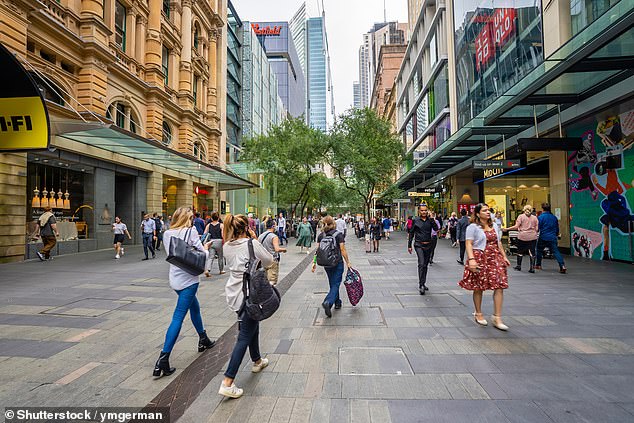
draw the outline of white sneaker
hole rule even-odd
[[[124,255],[124,251],[123,246],[120,250],[120,255],[123,256]]]
[[[220,390],[217,392],[221,395],[231,398],[238,398],[242,396],[243,394],[243,389],[237,387],[234,383],[229,387],[225,386],[224,382],[221,382]]]
[[[118,255],[117,253],[115,256],[115,259],[119,259],[120,257],[119,253]]]
[[[254,364],[252,368],[252,372],[254,373],[258,373],[268,366],[269,362],[268,358],[262,358],[260,364]]]

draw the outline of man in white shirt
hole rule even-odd
[[[280,213],[278,218],[277,220],[278,238],[279,236],[280,246],[284,245],[283,244],[283,241],[286,240],[288,245],[288,240],[285,233],[286,231],[286,220],[283,215],[283,213]]]
[[[338,217],[335,222],[336,224],[336,230],[339,232],[344,234],[344,239],[347,233],[347,225],[341,214],[339,214]]]

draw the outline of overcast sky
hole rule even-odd
[[[362,34],[368,31],[375,22],[382,22],[384,17],[383,0],[323,0],[326,13],[326,26],[330,51],[336,112],[338,115],[352,106],[353,98],[352,82],[358,80],[358,49],[362,41]],[[241,19],[251,21],[288,21],[298,9],[303,0],[232,0],[237,12]],[[387,21],[396,20],[400,22],[407,22],[407,0],[385,0],[387,12]],[[309,17],[319,16],[317,8],[318,0],[306,0]]]

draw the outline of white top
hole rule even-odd
[[[345,231],[347,226],[345,220],[342,218],[335,220],[336,226],[336,230],[342,233],[342,235]]]
[[[282,228],[285,229],[286,225],[286,219],[282,217],[281,216],[278,220],[277,224],[278,228]]]
[[[229,268],[229,278],[225,287],[225,292],[227,303],[233,311],[239,311],[243,301],[242,285],[243,279],[243,275],[246,269],[246,265],[249,261],[248,238],[241,238],[224,244],[223,249],[223,255]],[[259,259],[264,267],[270,266],[273,262],[273,257],[258,240],[253,240],[253,245],[255,256]]]
[[[127,226],[123,223],[113,223],[113,228],[114,234],[125,234],[125,231],[127,231]]]
[[[486,246],[486,235],[482,227],[476,223],[472,223],[466,228],[466,233],[465,240],[473,240],[473,249],[481,250],[485,250]],[[500,229],[498,225],[494,223],[494,229],[496,233],[497,239],[499,240],[501,236]]]
[[[199,282],[199,277],[191,275],[178,267],[170,264],[169,277],[170,287],[175,290],[179,291]],[[164,251],[169,255],[170,247],[170,241],[173,236],[184,239],[189,228],[180,228],[166,230],[163,236]],[[207,256],[209,255],[208,251],[203,248],[197,229],[192,227],[191,231],[189,231],[189,240],[186,241],[200,251],[204,251]]]

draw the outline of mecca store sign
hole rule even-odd
[[[0,88],[0,152],[13,152],[48,148],[50,137],[49,123],[47,110],[39,88],[17,59],[4,45],[0,44],[0,80],[2,84]]]

